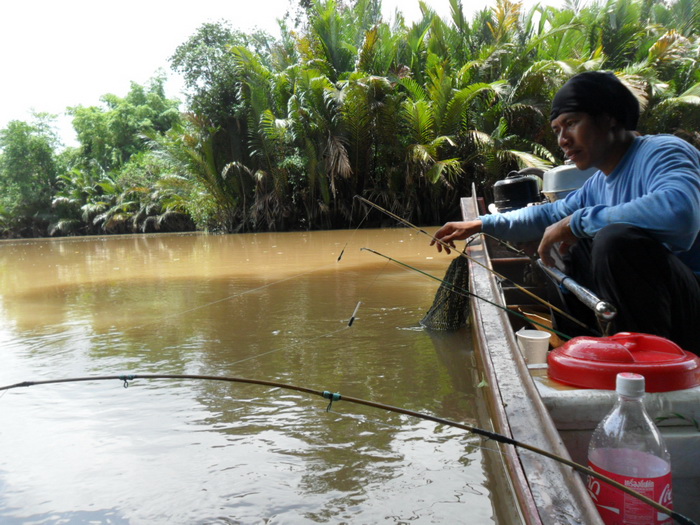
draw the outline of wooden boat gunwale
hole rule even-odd
[[[570,456],[538,392],[526,364],[519,351],[513,328],[505,310],[472,296],[470,300],[471,305],[473,334],[476,349],[486,381],[494,424],[499,432],[566,458]],[[565,465],[525,450],[505,446],[504,461],[511,477],[514,492],[526,523],[559,524],[565,523],[588,524],[602,523],[579,474]],[[475,295],[506,307],[500,287],[492,272],[470,260],[470,289]],[[479,239],[469,245],[469,256],[492,269],[492,263],[486,241]],[[467,220],[478,216],[478,205],[474,188],[471,197],[462,199],[461,205],[463,218]]]

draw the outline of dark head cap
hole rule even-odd
[[[578,74],[573,77],[558,91],[553,100],[550,121],[567,112],[584,112],[594,116],[602,114],[607,114],[613,117],[628,130],[633,130],[637,128],[640,110],[638,101],[629,89],[611,72],[591,71]]]

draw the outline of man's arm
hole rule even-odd
[[[605,189],[603,179],[598,181],[597,185],[591,188],[590,197],[579,209],[570,211],[572,230],[578,238],[594,237],[605,226],[615,223],[625,223],[644,229],[675,252],[689,250],[696,239],[700,225],[700,156],[695,148],[676,137],[664,136],[649,136],[639,139],[623,170],[618,172],[611,187]]]

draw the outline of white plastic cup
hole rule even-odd
[[[529,329],[523,329],[516,332],[518,343],[525,360],[528,365],[537,364],[542,364],[547,362],[547,355],[551,334],[545,331]]]

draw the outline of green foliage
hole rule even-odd
[[[8,234],[27,236],[41,235],[50,216],[50,206],[51,198],[56,186],[56,178],[60,169],[60,163],[55,152],[58,142],[52,127],[52,119],[47,115],[35,115],[35,122],[11,121],[6,128],[0,131],[0,210],[2,210],[2,229]]]
[[[80,145],[79,163],[84,167],[95,162],[105,171],[118,170],[128,162],[131,156],[143,150],[146,146],[145,134],[155,132],[164,133],[180,120],[179,101],[166,99],[164,92],[165,77],[161,76],[153,79],[147,88],[132,82],[130,92],[123,98],[110,94],[101,97],[105,107],[90,107],[76,106],[69,109]]]
[[[243,110],[239,100],[237,79],[234,57],[229,51],[232,46],[241,46],[245,47],[256,42],[239,31],[233,31],[227,22],[203,24],[189,40],[179,46],[170,60],[173,70],[181,74],[184,80],[188,95],[188,104],[191,111],[198,114],[204,115],[216,125],[222,125]]]
[[[195,229],[188,206],[191,201],[192,186],[187,179],[173,173],[173,166],[163,159],[161,155],[148,151],[133,155],[116,178],[106,173],[75,168],[59,177],[58,189],[52,203],[57,218],[48,228],[49,235],[61,235],[166,231],[185,231]]]
[[[220,231],[249,231],[381,225],[382,217],[366,216],[353,196],[362,195],[418,224],[437,224],[457,214],[459,199],[475,184],[484,190],[514,169],[549,166],[563,161],[549,126],[549,109],[554,92],[571,76],[584,70],[613,69],[637,95],[643,107],[639,130],[644,133],[672,132],[700,146],[697,124],[700,119],[700,3],[696,0],[597,0],[583,7],[579,0],[570,0],[560,9],[539,5],[527,10],[515,0],[495,0],[467,20],[462,0],[450,0],[451,16],[441,20],[426,2],[419,2],[422,18],[409,25],[400,15],[392,25],[382,20],[380,0],[302,0],[282,19],[280,40],[260,31],[244,35],[225,22],[206,23],[174,51],[170,64],[184,79],[187,92],[187,117],[180,117],[176,102],[165,98],[162,77],[145,87],[134,84],[125,98],[106,94],[103,107],[71,108],[81,147],[52,156],[54,145],[42,126],[16,124],[0,133],[1,140],[13,146],[0,156],[0,228],[14,232],[16,216],[52,216],[51,234],[122,232],[196,228]],[[46,193],[31,191],[32,183],[45,189]]]
[[[130,92],[123,98],[109,93],[102,97],[103,107],[78,107],[69,108],[80,145],[77,149],[65,151],[63,157],[68,169],[59,176],[57,188],[52,200],[53,219],[48,228],[48,235],[59,235],[136,232],[177,229],[192,229],[192,222],[181,208],[175,215],[166,204],[173,196],[163,194],[162,183],[170,174],[167,166],[159,162],[156,156],[148,150],[150,144],[149,135],[161,135],[180,122],[179,101],[166,99],[162,75],[151,80],[147,88],[132,82]]]
[[[173,127],[163,136],[155,134],[150,136],[164,161],[171,165],[173,173],[191,181],[190,194],[197,190],[205,192],[210,203],[206,208],[211,211],[205,215],[197,214],[197,220],[207,220],[206,224],[198,223],[197,226],[203,229],[234,231],[241,228],[240,209],[252,184],[250,174],[237,162],[230,163],[221,168],[217,162],[215,147],[215,138],[217,129],[205,120],[189,114],[184,124]],[[185,203],[184,208],[191,211],[190,205]]]

